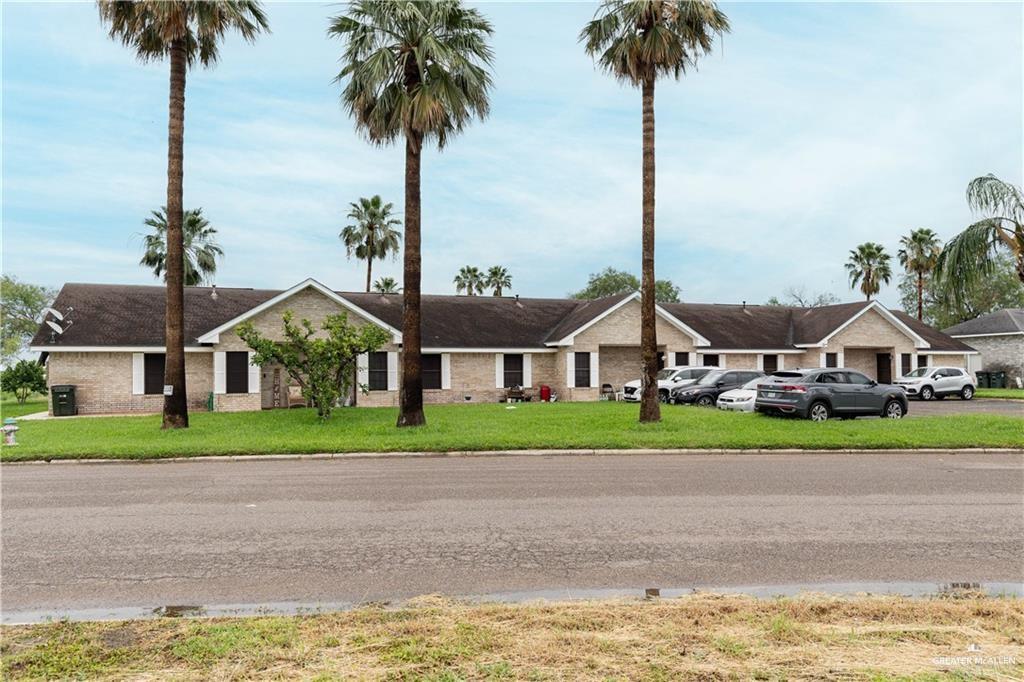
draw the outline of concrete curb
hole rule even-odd
[[[393,452],[370,452],[291,454],[187,456],[141,459],[94,458],[90,459],[61,459],[3,462],[0,466],[54,465],[63,464],[90,465],[212,463],[266,461],[383,459],[507,457],[526,456],[544,457],[565,456],[591,456],[655,455],[664,456],[695,455],[818,455],[841,454],[850,455],[895,454],[939,455],[984,454],[1024,455],[1024,448],[965,448],[943,449],[834,449],[809,450],[805,449],[716,449],[550,449],[528,450]]]

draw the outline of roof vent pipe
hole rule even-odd
[[[217,300],[218,298],[217,290],[216,289],[216,285],[211,285],[211,292],[210,296],[212,300]]]

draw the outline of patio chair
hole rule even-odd
[[[307,407],[308,403],[302,393],[301,387],[297,385],[289,385],[287,388],[287,404],[288,408],[299,407]]]

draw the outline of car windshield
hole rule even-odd
[[[722,370],[714,370],[716,371],[711,371],[699,379],[696,383],[699,385],[712,385],[718,381],[726,373]]]
[[[905,377],[912,378],[917,378],[926,376],[931,369],[927,367],[920,367],[904,375]]]
[[[666,380],[670,378],[677,370],[673,369],[661,369],[656,375],[656,380]]]

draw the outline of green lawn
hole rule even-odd
[[[444,451],[551,448],[822,448],[1024,447],[1024,418],[989,415],[966,415],[889,420],[830,421],[824,424],[691,407],[665,406],[661,424],[637,424],[638,405],[623,403],[529,403],[511,409],[499,404],[427,406],[428,426],[415,429],[396,429],[396,409],[380,408],[338,409],[327,423],[319,423],[313,410],[281,410],[252,413],[194,413],[189,430],[161,432],[159,416],[94,418],[21,422],[17,448],[4,448],[3,460],[97,457],[133,459],[204,455],[382,451]]]
[[[979,388],[976,393],[976,397],[981,398],[1014,399],[1024,400],[1024,389],[1004,388],[1001,389],[997,388]]]
[[[19,404],[13,394],[4,393],[0,399],[0,417],[4,418],[11,417],[18,417],[28,414],[39,412],[45,412],[47,409],[47,396],[39,394],[30,396],[24,404]]]

